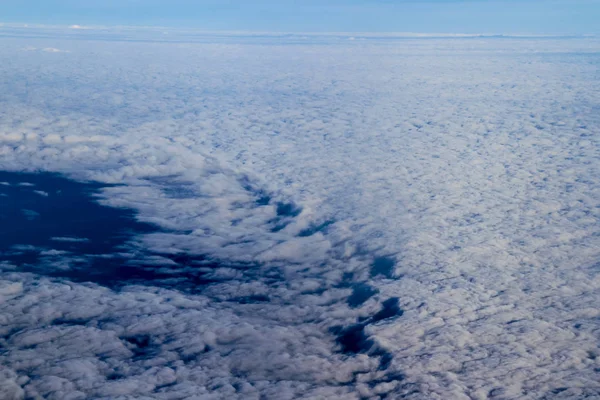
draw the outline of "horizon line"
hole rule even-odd
[[[86,31],[103,30],[155,31],[159,30],[163,33],[170,33],[163,31],[183,32],[193,32],[205,34],[234,35],[254,36],[259,35],[273,35],[336,36],[382,37],[428,38],[474,38],[483,37],[532,38],[594,38],[598,37],[598,33],[551,33],[553,34],[518,32],[481,32],[477,33],[455,32],[424,32],[402,31],[294,31],[260,30],[203,29],[198,27],[176,26],[146,25],[100,25],[60,24],[44,24],[21,22],[0,22],[0,29],[5,28],[64,30],[82,33]]]

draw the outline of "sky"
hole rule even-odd
[[[283,32],[332,32],[336,31],[357,32],[410,32],[465,33],[591,34],[600,32],[598,21],[600,17],[600,0],[438,0],[306,0],[302,1],[286,0],[104,0],[0,0],[0,22],[12,23],[121,25],[145,25],[178,26],[208,30],[274,31]]]
[[[152,41],[153,34],[114,39],[103,30],[79,30],[71,36],[33,29],[16,29],[0,39],[0,265],[0,400],[85,399],[231,400],[488,399],[550,400],[596,398],[600,395],[600,269],[600,112],[599,40],[595,38],[440,38],[348,40],[286,44],[275,35],[267,42],[211,42],[209,34],[185,41]]]

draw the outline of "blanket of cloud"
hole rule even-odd
[[[75,180],[101,182],[95,198],[104,207],[134,210],[139,224],[158,228],[139,231],[119,244],[119,255],[161,279],[123,279],[110,285],[101,280],[72,279],[69,273],[87,260],[116,255],[67,251],[72,245],[85,250],[95,242],[94,225],[77,236],[49,232],[45,241],[12,244],[0,261],[0,399],[378,399],[547,399],[600,398],[600,74],[600,43],[595,39],[447,38],[334,43],[234,43],[91,40],[47,37],[2,37],[0,51],[0,169],[6,171],[49,171]],[[0,183],[3,199],[19,193],[34,202],[21,210],[24,220],[36,222],[45,201],[54,201],[55,192],[34,179]],[[25,267],[14,254],[37,253]]]

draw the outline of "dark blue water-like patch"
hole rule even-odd
[[[272,198],[267,192],[262,189],[255,188],[251,181],[249,177],[245,176],[239,180],[241,185],[244,189],[252,194],[255,198],[255,204],[258,206],[266,206],[271,202]]]
[[[86,254],[113,254],[135,233],[145,233],[158,230],[154,226],[136,221],[135,214],[132,210],[102,206],[93,198],[105,185],[77,182],[63,178],[55,174],[46,173],[32,174],[4,172],[0,170],[0,182],[6,182],[11,185],[1,185],[0,192],[7,195],[0,198],[0,252],[5,253],[15,246],[22,245]],[[41,196],[35,191],[44,191],[48,196]],[[33,212],[38,214],[35,218],[28,218]],[[25,182],[34,186],[18,185]],[[15,254],[9,261],[19,258]]]
[[[399,304],[399,299],[395,297],[386,300],[382,303],[382,307],[380,311],[374,315],[371,319],[371,323],[379,322],[385,319],[402,316],[404,311],[400,309]]]
[[[132,351],[134,355],[134,359],[142,359],[151,358],[159,351],[155,344],[153,347],[151,337],[148,335],[138,335],[136,336],[121,337],[120,339],[128,344],[128,348]]]
[[[347,354],[357,354],[363,352],[367,352],[373,345],[373,341],[369,339],[364,332],[365,324],[356,324],[348,327],[334,327],[330,329],[332,333],[337,336],[336,341],[340,346],[341,352]]]
[[[359,319],[356,324],[345,327],[335,327],[331,329],[332,333],[337,336],[336,341],[340,346],[342,352],[346,354],[366,352],[374,345],[373,341],[368,338],[364,332],[365,327],[383,320],[401,316],[403,315],[403,311],[399,308],[399,298],[393,297],[383,302],[380,311],[371,317]],[[385,363],[390,363],[389,353],[383,361]],[[384,352],[376,353],[377,351],[372,355],[384,356]]]
[[[353,291],[351,295],[347,298],[347,303],[350,307],[355,308],[360,306],[373,296],[379,292],[378,290],[372,287],[365,283],[358,283],[353,286]]]
[[[373,278],[378,275],[382,275],[387,278],[393,278],[394,269],[395,265],[395,261],[391,258],[387,257],[376,257],[373,262],[370,273]]]
[[[292,203],[285,203],[279,202],[276,206],[276,210],[277,216],[282,217],[295,217],[299,215],[301,213],[302,209]]]
[[[250,295],[252,296],[239,297],[231,299],[230,301],[241,304],[254,304],[265,303],[270,301],[269,297],[265,295]]]
[[[222,265],[201,255],[175,254],[157,254],[133,246],[131,241],[135,236],[159,231],[158,227],[137,221],[133,210],[103,206],[96,201],[101,189],[108,186],[92,182],[77,182],[52,173],[19,173],[0,171],[0,190],[0,238],[0,261],[6,261],[16,266],[19,270],[84,282],[91,282],[110,287],[116,287],[128,284],[136,284],[172,287],[183,290],[195,290],[214,281],[206,276]],[[157,255],[177,265],[157,266],[152,258]],[[247,269],[252,267],[240,264],[226,267]]]
[[[258,197],[256,201],[256,204],[259,206],[265,206],[269,204],[271,200],[271,198],[270,196],[266,194],[261,192]]]
[[[393,358],[393,357],[392,353],[380,348],[379,348],[374,351],[371,352],[371,355],[380,357],[379,358],[379,364],[378,369],[381,370],[385,370],[389,368],[392,362]]]
[[[377,357],[379,360],[378,370],[384,371],[389,369],[393,360],[393,355],[388,351],[376,345],[374,340],[370,339],[365,332],[365,328],[369,325],[379,322],[383,320],[397,317],[403,315],[403,311],[399,308],[399,302],[398,298],[394,297],[383,302],[380,311],[368,318],[361,318],[354,324],[346,327],[342,326],[337,326],[330,329],[331,333],[336,336],[336,342],[339,346],[339,351],[347,355],[352,355],[362,353],[366,353],[371,357]],[[379,383],[390,382],[393,380],[399,381],[404,379],[403,375],[399,373],[394,373],[389,375],[385,375],[381,381],[374,381],[370,383],[374,386]]]
[[[122,339],[138,348],[139,349],[144,349],[149,347],[150,343],[150,337],[147,335],[139,335],[141,336],[123,337]]]
[[[284,229],[288,226],[290,222],[288,221],[285,221],[277,223],[274,227],[273,227],[269,230],[274,233],[275,233],[280,231]],[[274,220],[273,222],[275,222]]]
[[[286,228],[291,222],[291,218],[295,218],[302,212],[302,208],[292,203],[280,202],[275,202],[276,212],[276,217],[268,222],[271,226],[270,231],[274,233],[278,232]],[[264,190],[256,187],[252,183],[249,177],[243,176],[239,181],[241,186],[254,197],[254,201],[257,206],[267,206],[273,202],[273,197]]]
[[[284,229],[292,222],[291,218],[298,216],[301,212],[303,210],[292,203],[280,203],[282,202],[276,204],[276,212],[277,216],[268,222],[272,225],[271,232],[278,232]]]
[[[327,230],[328,227],[334,223],[335,222],[330,220],[322,223],[318,225],[312,225],[309,227],[301,231],[298,235],[298,236],[302,237],[306,237],[311,236],[319,232],[323,232]]]

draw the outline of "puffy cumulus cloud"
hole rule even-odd
[[[214,301],[202,295],[185,295],[179,292],[138,287],[130,287],[117,293],[101,287],[54,282],[20,274],[6,274],[2,286],[2,345],[11,349],[0,356],[3,365],[13,366],[16,370],[3,370],[2,393],[47,398],[113,398],[117,396],[147,396],[153,398],[191,398],[204,396],[238,398],[259,398],[260,394],[286,398],[313,397],[327,394],[354,399],[352,383],[358,374],[371,374],[373,378],[385,379],[385,373],[377,370],[376,360],[365,355],[351,359],[333,354],[332,344],[319,325],[324,323],[325,315],[318,321],[313,320],[314,315],[294,305],[256,304],[236,304]],[[335,304],[320,307],[324,314],[334,312]]]
[[[102,204],[137,209],[139,219],[161,226],[161,231],[136,236],[125,250],[145,249],[156,254],[147,263],[162,273],[172,273],[174,284],[125,285],[117,290],[25,274],[15,264],[1,263],[5,283],[0,287],[2,322],[0,389],[5,397],[80,398],[399,398],[453,399],[576,398],[598,395],[598,258],[598,126],[597,40],[427,39],[370,44],[360,40],[334,45],[231,44],[102,42],[31,40],[30,46],[72,48],[70,57],[52,57],[36,52],[22,52],[23,40],[3,39],[2,90],[0,113],[0,165],[4,170],[52,170],[77,178],[124,184],[103,189]],[[72,259],[53,250],[20,248],[14,251],[41,251],[49,267],[59,269]],[[206,282],[193,290],[177,285],[185,274],[201,270]],[[35,209],[22,211],[35,221]]]

